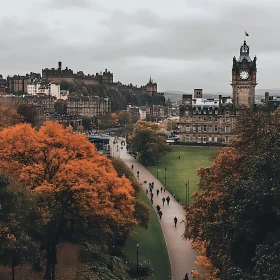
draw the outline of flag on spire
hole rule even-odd
[[[249,35],[245,30],[245,36],[249,36]]]

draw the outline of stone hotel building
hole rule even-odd
[[[218,99],[207,99],[203,98],[203,89],[195,89],[193,95],[183,95],[182,105],[180,107],[180,118],[178,125],[181,142],[198,143],[210,143],[228,144],[235,136],[235,128],[240,116],[245,110],[247,108],[258,108],[255,104],[255,100],[256,74],[257,70],[256,65],[257,58],[256,57],[252,60],[249,55],[249,48],[244,40],[244,44],[240,48],[240,54],[238,59],[233,58],[232,75],[232,97],[224,97],[220,95]]]

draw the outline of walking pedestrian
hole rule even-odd
[[[176,216],[174,218],[174,222],[176,228],[177,222],[178,220]]]
[[[165,194],[165,188],[163,189],[164,191]]]
[[[161,208],[158,204],[156,207],[158,214]]]
[[[163,214],[162,211],[159,211],[159,214],[160,220]]]
[[[131,166],[132,169],[132,171],[134,167],[133,163]]]
[[[153,199],[154,196],[152,192],[151,193],[151,198]]]
[[[153,198],[151,198],[151,204],[153,204]]]
[[[187,272],[183,280],[189,280],[188,274]]]
[[[169,206],[170,199],[169,195],[166,199],[168,206]]]
[[[146,189],[146,194],[148,194],[148,189]]]
[[[157,188],[156,194],[157,192],[157,197],[159,194],[159,190]]]
[[[165,200],[166,200],[164,196],[162,199],[163,205],[164,207]]]
[[[163,189],[161,186],[161,194]]]
[[[175,201],[176,199],[176,197],[174,193],[173,192],[173,197]]]

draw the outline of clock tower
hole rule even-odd
[[[240,48],[240,55],[238,61],[234,56],[233,60],[232,75],[232,83],[231,83],[233,91],[233,104],[237,107],[243,105],[250,108],[253,108],[255,100],[255,88],[257,84],[256,79],[256,74],[257,70],[256,65],[257,57],[256,59],[256,55],[252,61],[249,55],[249,47],[244,40],[244,44]]]

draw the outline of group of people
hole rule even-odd
[[[196,270],[194,267],[191,272],[192,278],[194,280],[196,279]],[[187,272],[183,280],[190,280]]]

